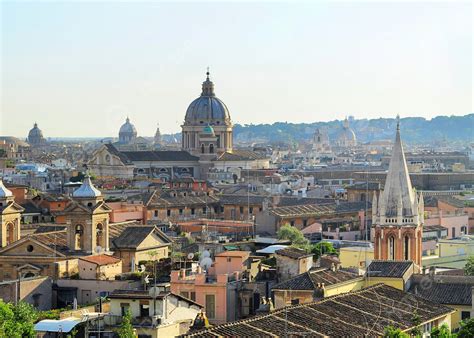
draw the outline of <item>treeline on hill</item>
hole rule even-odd
[[[445,140],[470,142],[474,141],[474,114],[470,114],[463,116],[438,116],[430,120],[418,117],[410,117],[401,119],[404,141],[409,143],[442,142]],[[298,123],[278,122],[271,124],[252,124],[244,125],[236,124],[234,127],[234,138],[245,140],[264,140],[268,142],[275,143],[293,141],[309,140],[312,136],[316,128],[326,128],[331,140],[336,139],[338,133],[342,127],[342,121],[335,120],[330,122]],[[367,142],[375,140],[390,140],[393,138],[396,125],[396,118],[379,118],[377,119],[351,119],[350,126],[355,132],[359,142]]]

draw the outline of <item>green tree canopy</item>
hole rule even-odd
[[[332,243],[322,241],[312,246],[311,251],[314,255],[314,258],[317,259],[322,255],[327,254],[336,254],[337,252]]]
[[[136,338],[136,337],[132,324],[131,312],[129,311],[128,310],[123,318],[121,325],[118,331],[119,338]]]
[[[396,328],[392,326],[389,326],[384,329],[384,333],[383,337],[386,338],[408,338],[411,337],[407,334],[403,332],[402,332],[400,328]]]
[[[461,327],[457,335],[457,338],[463,338],[474,337],[474,318],[471,318],[471,319],[461,322]]]
[[[454,337],[451,333],[449,327],[446,323],[445,323],[438,327],[435,327],[431,330],[430,335],[431,338],[449,338]]]
[[[465,275],[470,276],[474,276],[474,255],[472,255],[468,257],[467,262],[464,268]]]
[[[290,240],[293,246],[304,250],[309,251],[309,240],[305,238],[301,231],[294,227],[288,224],[284,224],[286,225],[281,226],[277,233],[278,238],[281,239]]]
[[[0,337],[23,338],[28,337],[35,338],[34,324],[38,318],[38,312],[29,303],[21,302],[17,305],[6,303],[0,300]]]

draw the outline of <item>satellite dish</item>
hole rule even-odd
[[[101,253],[103,249],[102,248],[101,246],[96,246],[95,249],[96,254],[97,253]]]
[[[147,284],[151,283],[150,282],[149,275],[146,275],[145,279],[144,277],[144,282]]]
[[[207,271],[212,265],[213,263],[212,259],[209,257],[204,257],[200,262],[200,267]]]
[[[208,250],[204,250],[202,254],[202,257],[205,258],[210,257],[210,254]]]
[[[149,290],[149,296],[153,298],[157,298],[157,296],[158,296],[160,292],[159,293],[159,288],[155,287],[151,287]]]
[[[143,273],[143,271],[144,273],[146,269],[145,265],[141,264],[139,268],[139,272]]]
[[[192,260],[194,257],[194,253],[190,253],[187,255],[187,259],[189,260]]]

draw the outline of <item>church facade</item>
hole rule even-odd
[[[424,207],[423,196],[415,191],[412,186],[406,162],[400,135],[399,123],[397,123],[396,137],[388,172],[383,192],[380,194],[379,198],[374,194],[372,205],[372,219],[374,234],[374,258],[378,260],[383,260],[412,261],[419,267],[421,267],[422,248],[422,232],[424,220]]]

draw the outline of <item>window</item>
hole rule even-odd
[[[189,292],[185,291],[181,291],[183,292],[180,292],[180,295],[184,297],[189,299]]]
[[[190,291],[190,299],[194,301],[196,300],[196,294],[193,290],[191,293]]]
[[[130,306],[129,303],[121,303],[120,305],[121,311],[121,315],[124,316],[126,315],[129,310]]]
[[[191,208],[191,215],[195,215],[195,208]]]
[[[388,238],[388,259],[390,260],[394,260],[395,258],[395,240],[392,236]]]
[[[103,225],[100,223],[96,225],[96,245],[98,246],[105,247],[105,243],[103,241],[104,238],[103,233]]]
[[[150,314],[149,310],[150,310],[149,302],[147,301],[140,301],[140,317],[148,317]]]
[[[253,207],[249,207],[249,213],[252,214],[253,212]]]
[[[212,144],[210,144],[209,149],[209,151],[211,154],[214,153],[214,145]]]
[[[28,245],[27,247],[27,251],[29,252],[33,252],[34,248],[32,245]]]
[[[202,210],[203,214],[206,214],[207,212],[207,211],[206,207],[203,207]]]
[[[243,207],[239,207],[239,211],[241,215],[242,214],[244,213],[244,208]]]
[[[12,223],[7,223],[6,228],[6,233],[7,245],[15,241],[15,225]]]
[[[75,230],[75,250],[81,250],[83,247],[83,226],[79,224],[80,225],[76,225]]]
[[[203,143],[201,146],[201,153],[203,153],[204,155],[205,151],[205,147]]]
[[[207,294],[205,297],[205,310],[208,318],[213,319],[215,318],[215,295],[211,294]]]
[[[456,235],[455,231],[455,227],[452,227],[452,237],[454,238]]]
[[[408,235],[404,237],[404,258],[405,260],[409,260],[410,258],[410,249],[409,247],[410,243],[410,239]]]
[[[183,215],[183,209],[179,209],[179,215]]]
[[[461,320],[465,320],[470,319],[470,312],[468,311],[462,311],[461,314]]]
[[[307,219],[303,220],[303,227],[306,227],[307,225],[307,220],[305,220]]]
[[[295,223],[292,219],[292,221],[290,221],[290,225],[293,226],[295,225]]]
[[[169,209],[167,209],[167,216],[170,217],[171,215],[171,210]]]
[[[154,210],[154,216],[157,217],[158,217],[158,210]]]

